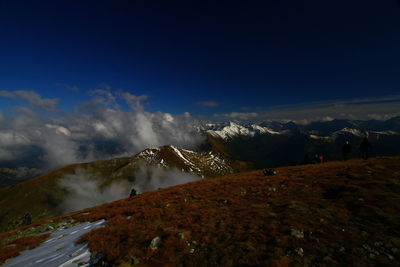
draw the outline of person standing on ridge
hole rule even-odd
[[[369,153],[371,149],[371,144],[367,138],[368,137],[364,137],[364,138],[360,145],[360,150],[362,154],[362,158],[365,160],[367,160],[369,156]]]
[[[137,195],[137,192],[133,187],[132,190],[131,190],[129,198],[131,198]]]
[[[24,224],[26,225],[30,225],[32,222],[32,217],[30,213],[26,213],[28,214],[25,214],[24,219]]]
[[[320,159],[318,154],[315,154],[313,159],[313,163],[315,164],[319,163]]]
[[[350,141],[346,141],[342,148],[342,156],[344,161],[347,161],[349,157],[349,155],[351,151],[351,146],[349,142]]]

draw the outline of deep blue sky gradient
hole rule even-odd
[[[188,111],[195,115],[237,111],[244,107],[253,110],[274,106],[316,101],[392,95],[400,93],[400,6],[398,1],[392,0],[316,1],[133,1],[40,1],[0,0],[0,90],[34,90],[44,97],[61,99],[60,107],[68,110],[79,101],[88,99],[88,91],[107,83],[114,91],[120,89],[137,95],[144,94],[150,95],[147,108],[151,111],[178,113]],[[212,100],[218,102],[220,107],[203,107],[194,103]],[[10,99],[0,98],[0,109],[4,111],[10,107]],[[75,85],[81,89],[77,92],[71,91],[59,84]]]

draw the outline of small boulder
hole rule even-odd
[[[160,246],[162,242],[160,237],[156,236],[158,237],[153,238],[153,239],[150,244],[149,248],[150,248],[154,250],[158,249]]]
[[[291,236],[297,238],[297,239],[301,239],[304,238],[304,234],[303,230],[291,229]]]

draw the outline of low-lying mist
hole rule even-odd
[[[91,207],[129,197],[130,192],[132,188],[139,192],[144,192],[194,181],[201,179],[198,175],[183,172],[175,168],[168,169],[149,166],[142,166],[139,170],[134,173],[135,181],[131,182],[127,180],[122,180],[114,181],[102,189],[100,187],[103,180],[102,177],[96,177],[89,172],[83,169],[77,169],[75,174],[69,174],[64,176],[59,183],[60,187],[68,192],[66,197],[59,207],[63,214]]]

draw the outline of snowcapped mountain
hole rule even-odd
[[[354,128],[346,127],[338,131],[336,131],[329,136],[332,138],[337,138],[338,136],[339,135],[348,134],[359,137],[364,137],[368,134],[366,132],[362,132],[361,130]]]
[[[234,170],[227,160],[223,158],[219,155],[211,151],[205,152],[197,152],[180,148],[170,145],[157,148],[149,148],[132,157],[131,162],[144,161],[149,165],[151,165],[165,168],[172,167],[176,167],[183,171],[197,174],[203,176],[216,176],[235,172]]]
[[[341,148],[345,142],[349,141],[352,147],[351,157],[359,157],[359,146],[363,138],[367,136],[373,147],[371,156],[398,155],[400,150],[400,131],[397,131],[398,119],[392,119],[386,122],[369,121],[367,122],[343,120],[336,120],[325,122],[315,122],[308,125],[298,125],[293,122],[286,123],[272,122],[266,122],[258,124],[241,124],[232,122],[219,124],[208,124],[203,130],[208,136],[209,142],[213,144],[213,150],[222,151],[232,159],[254,163],[259,168],[299,164],[308,162],[307,158],[310,158],[316,154],[323,155],[328,160],[338,160],[342,159]]]
[[[388,124],[393,125],[395,120],[391,119],[390,122],[384,123],[375,123],[372,121],[365,122],[342,120],[335,120],[327,122],[315,122],[305,126],[298,125],[293,122],[285,123],[274,122],[255,124],[242,124],[235,122],[207,124],[202,129],[202,131],[216,138],[220,138],[226,141],[228,141],[241,136],[254,137],[260,135],[274,135],[307,134],[310,138],[315,139],[334,140],[340,136],[345,135],[350,135],[359,137],[363,137],[376,134],[385,135],[400,135],[400,132],[395,130],[387,130]],[[369,128],[368,125],[374,125],[376,127]],[[377,127],[375,125],[381,126],[381,128]],[[395,126],[394,129],[398,129]]]
[[[209,134],[214,137],[221,138],[225,140],[228,140],[238,136],[246,136],[253,137],[257,135],[264,134],[284,134],[288,131],[278,131],[268,127],[266,127],[256,124],[245,125],[245,126],[232,122],[225,124],[210,124],[206,125],[205,132]]]
[[[66,208],[62,204],[68,199],[73,202],[79,199],[89,203],[87,207],[122,198],[127,197],[132,186],[141,192],[170,186],[204,178],[219,176],[250,169],[245,163],[225,158],[213,151],[198,152],[184,149],[169,145],[155,148],[149,148],[133,156],[78,164],[72,164],[16,185],[0,188],[0,232],[11,227],[9,223],[30,212],[35,219],[43,219],[65,213]]]

